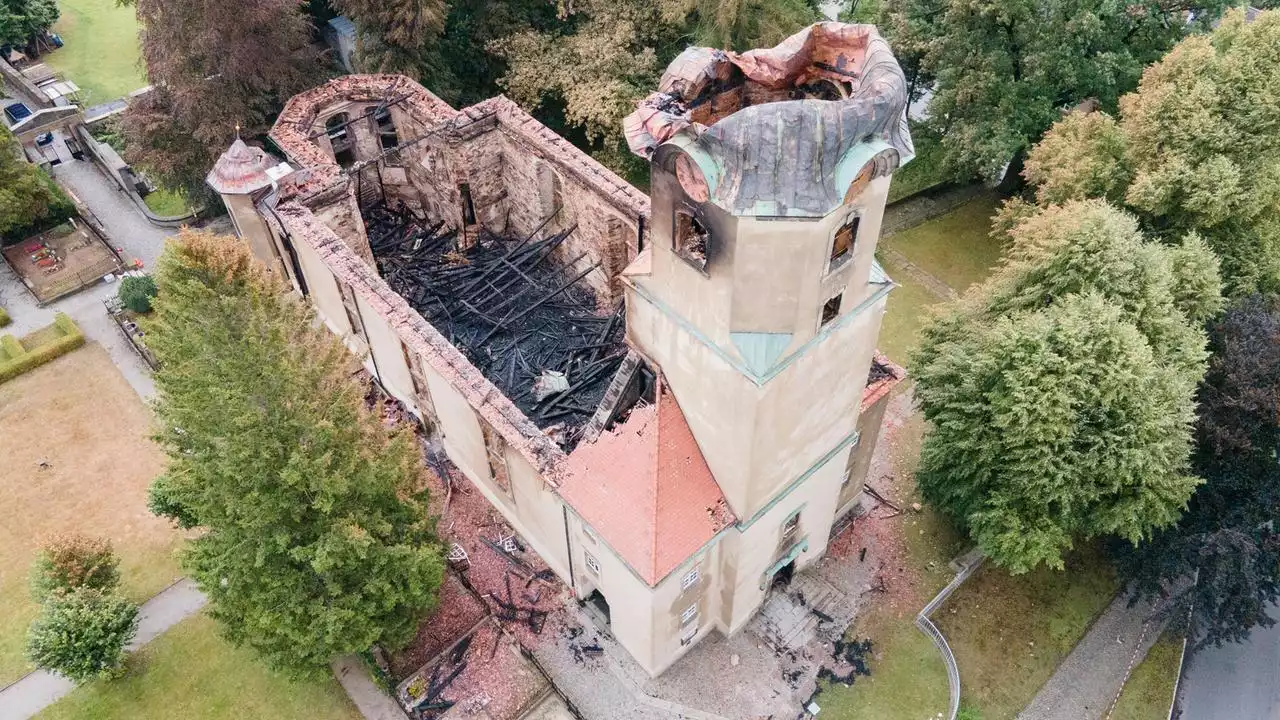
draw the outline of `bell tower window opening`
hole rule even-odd
[[[675,219],[673,236],[675,245],[674,250],[680,257],[700,271],[705,272],[707,264],[710,241],[710,233],[701,222],[693,213],[679,209],[675,215]]]
[[[355,161],[354,149],[349,130],[349,117],[347,113],[338,113],[325,120],[326,135],[332,148],[335,162],[341,167],[346,168],[352,165]]]
[[[377,134],[379,138],[381,148],[385,150],[395,149],[398,145],[398,137],[390,109],[386,107],[381,107],[374,113],[373,118]]]
[[[857,234],[860,222],[860,216],[853,216],[836,231],[831,248],[829,268],[834,269],[842,264],[852,256],[856,243]]]

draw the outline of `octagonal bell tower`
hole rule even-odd
[[[656,91],[625,122],[631,150],[651,161],[652,202],[649,251],[627,272],[629,341],[662,369],[731,507],[739,518],[751,518],[833,460],[845,458],[858,439],[854,430],[890,283],[876,265],[874,255],[892,173],[914,155],[906,123],[907,85],[891,50],[873,26],[819,22],[773,48],[740,53],[690,47],[670,64]]]

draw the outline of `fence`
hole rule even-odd
[[[949,707],[946,720],[955,720],[959,710],[961,689],[958,666],[953,653],[941,632],[931,620],[931,616],[963,582],[981,566],[984,558],[979,554],[960,567],[955,578],[926,605],[916,616],[915,624],[923,633],[929,637],[940,653],[947,671],[949,688]]]

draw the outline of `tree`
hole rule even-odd
[[[103,539],[73,534],[57,537],[45,544],[35,562],[31,575],[32,592],[37,601],[43,602],[54,595],[66,594],[82,587],[94,589],[106,593],[114,591],[119,582],[119,562],[109,542]]]
[[[1035,186],[1037,202],[1044,205],[1087,197],[1105,197],[1125,204],[1153,234],[1175,238],[1192,231],[1199,233],[1219,256],[1228,293],[1234,297],[1280,290],[1280,137],[1261,129],[1280,125],[1280,100],[1273,91],[1280,79],[1280,12],[1265,12],[1249,23],[1242,12],[1232,11],[1211,35],[1187,38],[1145,73],[1136,91],[1120,100],[1120,121],[1105,114],[1072,114],[1059,121],[1027,158],[1026,177]]]
[[[1199,481],[1188,472],[1195,389],[1205,364],[1203,322],[1220,308],[1214,257],[1193,238],[1177,249],[1145,241],[1134,219],[1097,200],[1050,208],[1012,224],[1011,245],[1000,270],[927,328],[913,362],[918,400],[932,427],[924,442],[917,479],[926,499],[957,520],[996,563],[1018,573],[1042,564],[1062,568],[1062,555],[1079,539],[1113,535],[1135,543],[1175,521]]]
[[[1239,300],[1229,311],[1208,326],[1212,359],[1198,394],[1199,407],[1193,468],[1206,480],[1191,499],[1189,509],[1177,523],[1139,546],[1117,546],[1114,553],[1121,576],[1130,582],[1135,598],[1172,596],[1167,610],[1178,620],[1189,619],[1191,636],[1201,645],[1243,640],[1254,626],[1275,624],[1266,612],[1280,597],[1280,460],[1280,351],[1280,297],[1255,295]]]
[[[434,536],[421,479],[421,458],[411,431],[389,430],[363,405],[365,387],[351,377],[356,363],[338,339],[313,323],[313,313],[252,259],[246,247],[236,239],[185,230],[166,250],[158,265],[154,320],[147,322],[149,344],[163,365],[156,375],[159,440],[170,458],[160,493],[177,521],[204,529],[183,554],[182,565],[210,598],[212,615],[233,642],[250,646],[275,666],[318,672],[337,654],[367,650],[373,643],[397,645],[409,640],[422,613],[433,605],[443,572],[442,551]]]
[[[563,111],[564,122],[583,137],[577,142],[623,175],[640,175],[639,162],[627,151],[621,127],[622,118],[635,109],[637,102],[655,89],[663,69],[690,41],[733,49],[771,46],[819,18],[815,8],[806,0],[713,2],[706,0],[581,0],[563,5],[562,21],[549,31],[521,30],[492,43],[490,47],[508,66],[499,83],[512,98],[527,108]]]
[[[121,282],[118,292],[118,298],[124,306],[135,313],[144,314],[151,311],[152,301],[157,292],[155,281],[151,276],[147,275],[125,277]]]
[[[889,4],[884,24],[891,43],[905,51],[909,61],[918,56],[921,73],[936,78],[929,114],[943,135],[948,167],[957,178],[996,177],[1011,158],[1016,159],[1052,125],[1063,108],[1094,97],[1105,108],[1114,108],[1119,97],[1134,87],[1144,66],[1156,60],[1185,34],[1208,26],[1227,4],[1226,0],[1208,0],[1186,3],[1117,3],[1104,0],[901,0]]]
[[[26,161],[16,140],[7,130],[0,130],[0,237],[19,239],[57,224],[74,214],[74,205],[66,195],[44,171]]]
[[[56,0],[0,0],[0,46],[10,45],[24,47],[34,38],[45,34],[59,18],[60,13]]]
[[[127,157],[164,185],[187,191],[188,196],[205,197],[203,177],[242,126],[248,132],[262,131],[287,98],[315,84],[321,78],[321,65],[311,43],[311,27],[297,0],[225,0],[221,2],[201,2],[197,0],[127,0],[135,4],[141,31],[143,61],[153,90],[132,101],[124,116]]]
[[[405,73],[416,77],[423,61],[428,42],[435,41],[444,29],[447,10],[444,0],[333,0],[334,7],[352,20],[358,29],[358,59],[363,69],[370,72]]]
[[[124,598],[89,587],[82,587],[65,594],[53,594],[45,602],[39,615],[30,628],[27,641],[27,655],[37,666],[57,673],[77,682],[116,675],[122,665],[126,647],[136,633],[139,611],[137,606]]]

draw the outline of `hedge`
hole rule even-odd
[[[0,328],[8,325],[12,322],[11,317],[6,310],[2,307],[0,307]]]
[[[13,335],[3,335],[0,340],[8,359],[0,363],[0,383],[5,382],[46,363],[83,345],[85,341],[83,333],[67,315],[58,313],[53,324],[62,334],[56,339],[34,348],[25,348]]]

